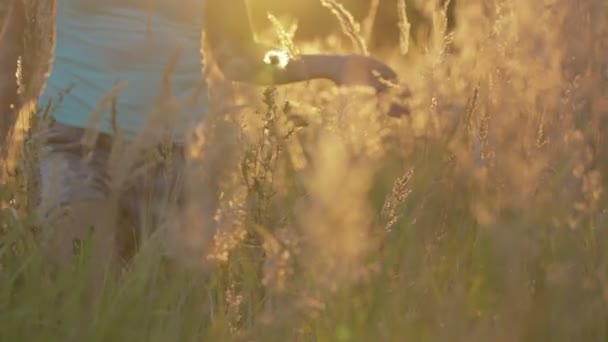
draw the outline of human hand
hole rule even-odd
[[[384,92],[398,81],[398,77],[395,71],[382,62],[374,58],[360,55],[347,55],[340,56],[336,67],[333,71],[332,80],[339,85],[364,85],[372,87],[379,93]]]
[[[389,100],[390,104],[386,110],[388,115],[392,117],[399,117],[410,114],[410,110],[407,105],[397,103],[391,100],[390,90],[398,89],[398,76],[394,70],[384,63],[376,59],[370,57],[358,55],[349,55],[345,56],[340,56],[337,65],[332,72],[334,82],[339,85],[365,85],[374,88],[379,96]],[[407,89],[402,89],[399,96],[409,98],[411,95]]]

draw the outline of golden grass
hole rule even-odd
[[[403,45],[386,58],[402,77],[401,89],[411,88],[412,98],[395,97],[390,100],[409,104],[413,113],[407,118],[391,119],[378,110],[377,98],[366,89],[337,89],[323,83],[301,84],[263,91],[211,79],[213,101],[206,125],[197,128],[189,144],[190,166],[187,173],[189,200],[181,216],[166,223],[167,241],[154,240],[144,245],[120,280],[108,282],[98,306],[91,310],[81,308],[78,297],[85,262],[50,279],[26,218],[15,219],[14,211],[2,210],[3,240],[14,244],[0,248],[3,264],[0,274],[0,340],[66,340],[76,336],[92,340],[145,340],[342,341],[396,340],[606,341],[608,275],[606,196],[605,134],[608,127],[608,4],[601,0],[501,1],[457,2],[457,26],[452,34],[446,32],[445,7],[421,0],[407,2],[431,16],[432,30],[427,41],[408,40],[418,27],[404,16],[406,2],[399,2]],[[349,43],[334,37],[321,42],[295,44],[300,51],[366,51],[355,21],[337,1],[323,1],[338,14]],[[166,247],[186,268],[168,264],[161,256]],[[231,111],[228,105],[245,104]],[[291,35],[279,32],[280,40]]]

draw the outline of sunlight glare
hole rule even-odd
[[[263,60],[265,64],[277,66],[282,69],[286,68],[290,61],[290,57],[287,51],[281,50],[269,50],[265,55]]]

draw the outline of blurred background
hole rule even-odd
[[[270,13],[279,18],[296,20],[299,26],[295,38],[297,40],[313,40],[318,39],[340,30],[339,24],[330,10],[322,6],[321,1],[317,0],[300,1],[296,0],[275,1],[270,0],[249,1],[252,17],[256,30],[270,25],[266,13]],[[369,19],[373,22],[370,40],[370,49],[388,49],[397,47],[399,43],[398,12],[398,0],[343,0],[339,1],[353,16],[357,22],[362,23]],[[412,27],[413,42],[422,42],[427,40],[426,35],[430,34],[431,19],[419,1],[407,1],[407,14]],[[451,30],[455,24],[455,1],[450,1],[448,5],[448,29]],[[429,0],[428,5],[434,6],[437,1],[442,5],[446,4],[446,0]],[[370,13],[375,14],[375,18],[370,18]]]

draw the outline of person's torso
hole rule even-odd
[[[201,38],[203,11],[202,0],[121,0],[94,1],[90,0],[58,0],[56,24],[56,41],[53,67],[40,103],[42,107],[52,98],[54,105],[52,114],[58,122],[84,128],[91,123],[91,116],[98,111],[101,99],[112,91],[119,82],[125,86],[119,91],[115,102],[116,124],[131,137],[136,136],[155,108],[168,66],[179,52],[177,62],[169,74],[171,78],[171,91],[174,98],[184,98],[192,94],[200,85],[203,79],[202,71]],[[182,119],[177,122],[177,135],[182,134],[184,129],[203,117],[206,105],[206,93],[204,90],[199,102],[182,110]],[[112,108],[104,108],[98,128],[107,133],[112,133]]]

